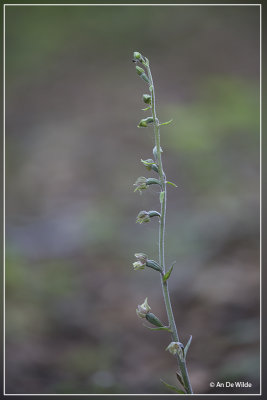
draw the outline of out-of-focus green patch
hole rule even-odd
[[[107,12],[107,7],[7,7],[6,12],[6,73],[7,81],[18,79],[21,74],[33,72],[37,77],[41,71],[45,71],[44,66],[48,69],[54,68],[55,64],[61,61],[61,57],[72,47],[74,60],[81,47],[83,51],[83,58],[93,60],[101,50],[100,42],[106,41],[107,29],[112,33],[112,45],[109,50],[114,54],[121,52],[121,45],[127,43],[135,30],[136,40],[142,41],[145,26],[148,30],[153,24],[153,19],[147,19],[150,14],[149,9],[143,8],[142,12],[136,7],[110,7]],[[136,20],[143,30],[136,30]],[[120,35],[123,29],[124,34]]]
[[[5,275],[6,303],[6,332],[9,338],[16,336],[20,331],[20,339],[28,336],[42,333],[48,328],[47,319],[50,312],[50,304],[54,305],[62,295],[72,293],[75,289],[75,269],[66,261],[49,261],[40,263],[28,262],[24,259],[23,255],[13,248],[8,247],[6,252]]]
[[[252,142],[257,143],[259,138],[259,90],[255,84],[246,82],[238,79],[222,77],[215,77],[200,84],[198,100],[192,103],[174,106],[174,105],[169,106],[165,113],[173,116],[174,122],[167,130],[172,132],[165,137],[169,144],[178,150],[201,154],[211,151],[220,146],[227,137],[234,135],[238,135],[240,139]]]
[[[223,188],[224,192],[234,190],[237,184],[244,185],[246,171],[244,167],[249,158],[251,168],[257,167],[257,161],[259,157],[259,91],[256,85],[239,79],[222,77],[214,78],[204,81],[200,86],[198,99],[189,104],[169,105],[161,118],[173,117],[174,123],[166,129],[162,128],[162,132],[167,147],[178,153],[179,157],[177,161],[183,163],[183,170],[187,171],[187,180],[194,180],[195,189],[198,185],[204,190],[210,190],[217,191]]]
[[[75,281],[75,270],[72,265],[65,260],[50,260],[36,263],[32,262],[27,263],[22,254],[21,254],[14,250],[7,249],[6,254],[5,277],[5,281],[7,297],[10,300],[18,298],[25,301],[30,301],[34,300],[35,303],[41,300],[43,296],[57,296],[73,290],[73,285]]]
[[[53,261],[51,260],[42,265],[39,272],[40,284],[39,288],[42,294],[46,299],[47,296],[58,297],[66,293],[72,293],[76,290],[75,282],[76,284],[77,272],[75,266],[65,260],[57,260]]]
[[[14,249],[10,247],[6,247],[5,268],[5,286],[7,297],[9,294],[16,293],[17,290],[21,290],[22,286],[26,287],[27,283],[27,274],[25,270],[25,262],[23,256]]]

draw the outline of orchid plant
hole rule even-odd
[[[178,366],[178,370],[176,374],[180,387],[173,386],[161,380],[167,388],[180,394],[193,394],[186,363],[187,353],[191,342],[192,336],[191,335],[185,347],[179,338],[172,308],[168,286],[168,281],[171,275],[174,264],[167,270],[165,262],[165,232],[167,189],[167,185],[177,186],[173,183],[167,180],[163,169],[162,158],[162,150],[160,140],[160,126],[171,124],[172,120],[161,123],[157,117],[156,110],[155,90],[151,72],[149,60],[139,52],[134,52],[133,59],[136,66],[136,72],[140,77],[148,86],[149,94],[143,94],[143,101],[146,106],[143,110],[150,111],[151,115],[140,120],[138,127],[143,128],[153,127],[155,141],[153,151],[153,158],[149,158],[141,161],[145,168],[149,171],[156,173],[156,177],[151,177],[147,178],[143,176],[139,177],[134,184],[135,190],[141,193],[152,185],[158,185],[160,189],[159,197],[160,211],[153,210],[149,211],[142,210],[138,213],[136,222],[141,224],[150,222],[152,218],[156,217],[159,221],[159,252],[158,261],[152,260],[144,253],[135,253],[136,260],[133,264],[133,270],[142,270],[147,267],[159,272],[168,321],[167,325],[163,324],[154,313],[153,314],[146,298],[142,304],[137,306],[136,313],[141,319],[145,319],[152,325],[146,327],[152,330],[160,330],[169,332],[171,336],[171,340],[165,349],[176,358]]]

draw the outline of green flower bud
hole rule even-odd
[[[146,168],[146,169],[150,171],[152,169],[156,172],[158,173],[158,167],[154,160],[152,159],[142,160],[141,158],[141,161],[144,165]]]
[[[145,104],[151,104],[151,96],[148,94],[143,94],[143,100]]]
[[[164,327],[164,326],[161,322],[153,313],[149,312],[148,312],[145,317],[147,320],[148,321],[155,326],[160,327]]]
[[[139,76],[147,83],[149,83],[149,80],[146,74],[145,73],[144,69],[138,66],[136,66],[136,71]]]
[[[133,55],[133,60],[134,62],[138,62],[142,63],[142,64],[147,66],[148,64],[149,63],[147,58],[143,56],[142,56],[140,52],[134,52]]]
[[[136,60],[140,60],[142,57],[140,53],[138,52],[134,52],[133,54],[133,58]]]
[[[147,298],[146,298],[143,304],[137,306],[139,307],[136,310],[136,314],[137,312],[138,317],[142,318],[146,318],[146,314],[151,310],[150,306],[148,305]]]
[[[155,163],[153,159],[142,160],[141,158],[141,161],[145,166],[148,170],[151,170],[152,167],[151,166]]]
[[[136,71],[139,76],[140,76],[144,73],[145,73],[144,69],[138,66],[136,66]]]
[[[154,119],[153,121],[153,117],[148,117],[144,119],[140,119],[142,120],[140,121],[138,127],[146,127],[149,125],[147,124],[153,123]]]
[[[148,125],[146,121],[145,120],[141,120],[138,126],[139,127],[147,127]]]
[[[156,161],[158,157],[157,156],[157,148],[156,145],[153,149],[153,154],[155,158]],[[160,146],[160,152],[163,152],[162,148]]]
[[[143,73],[139,76],[147,83],[150,83],[149,79],[145,73]]]

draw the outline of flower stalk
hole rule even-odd
[[[168,331],[171,332],[172,340],[167,349],[176,357],[180,373],[177,374],[178,380],[184,391],[177,389],[178,393],[192,394],[193,392],[190,381],[186,364],[186,353],[191,341],[191,337],[186,346],[186,351],[185,353],[183,344],[180,341],[173,313],[168,286],[168,280],[172,272],[173,266],[166,273],[165,254],[165,234],[166,216],[167,194],[166,184],[171,183],[174,187],[176,185],[166,180],[166,176],[163,168],[162,157],[161,155],[162,151],[160,140],[160,126],[169,124],[171,121],[164,123],[160,123],[156,111],[156,100],[153,79],[148,59],[140,54],[139,52],[135,52],[133,61],[141,63],[146,70],[146,74],[143,68],[135,67],[139,75],[143,78],[143,73],[148,79],[144,79],[148,83],[149,87],[150,95],[143,95],[143,100],[151,106],[144,110],[151,109],[151,116],[141,120],[138,127],[148,127],[152,125],[154,129],[154,135],[155,145],[153,152],[155,160],[149,159],[145,161],[141,160],[144,165],[148,170],[152,169],[158,173],[159,179],[154,183],[158,183],[160,187],[160,204],[161,210],[158,214],[159,220],[159,248],[158,252],[159,260],[157,264],[159,267],[162,291],[168,319]],[[140,191],[146,189],[148,185],[148,179],[142,177],[141,182],[140,179],[135,183],[136,189]],[[147,222],[151,219],[142,211],[142,222]],[[166,385],[169,389],[172,385]]]

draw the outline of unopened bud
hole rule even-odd
[[[149,79],[145,73],[143,73],[139,76],[147,83],[150,83]]]
[[[141,74],[145,73],[144,69],[138,66],[136,66],[136,71],[139,76],[141,76]]]
[[[142,56],[143,55],[139,52],[134,52],[133,55],[133,61],[142,63],[144,65],[148,65],[148,59],[146,57]]]
[[[143,100],[145,104],[151,104],[151,96],[148,94],[143,94]]]
[[[156,145],[153,149],[153,154],[156,160],[158,159],[157,154],[157,147]],[[163,152],[162,148],[160,146],[160,152]]]
[[[154,122],[153,117],[148,117],[144,119],[140,119],[142,120],[140,121],[138,127],[147,127],[148,125],[149,124],[153,122],[153,120]]]
[[[146,74],[145,73],[144,69],[138,66],[136,66],[136,71],[139,76],[147,83],[149,83],[149,80]]]
[[[140,53],[138,52],[134,52],[133,54],[133,58],[137,60],[140,60],[142,57]]]
[[[152,168],[155,172],[159,172],[158,167],[154,160],[152,159],[142,160],[141,158],[141,161],[144,165],[146,168],[146,169],[150,171]]]

